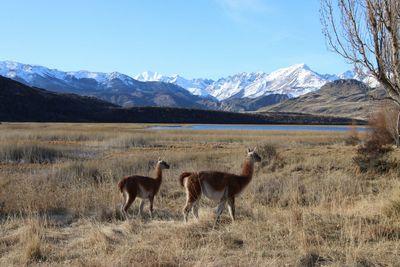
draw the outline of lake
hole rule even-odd
[[[198,124],[192,125],[184,125],[162,126],[157,126],[151,127],[148,129],[157,130],[242,130],[246,131],[250,130],[259,131],[305,131],[328,132],[347,132],[351,130],[353,126],[342,126],[320,125],[220,125]],[[366,132],[368,128],[364,126],[357,126],[356,129],[360,132]]]

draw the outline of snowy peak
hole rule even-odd
[[[353,70],[349,70],[347,71],[342,73],[338,75],[338,78],[341,79],[353,79],[355,76],[355,72]]]
[[[226,77],[227,78],[222,78],[218,80],[207,88],[207,92],[211,95],[215,97],[220,100],[223,100],[234,96],[238,97],[242,97],[246,96],[244,89],[254,84],[259,84],[266,75],[265,73],[261,72],[251,72],[249,73],[243,72],[235,75]]]
[[[59,78],[64,78],[65,74],[62,72],[55,69],[49,69],[41,66],[24,64],[16,62],[10,61],[0,61],[0,75],[13,79],[18,78],[23,80],[27,82],[31,82],[36,76],[40,76],[44,77],[49,76],[53,76]]]
[[[170,76],[165,76],[157,72],[146,71],[135,76],[135,79],[141,81],[145,82],[150,81],[157,81],[169,83],[172,83],[179,86],[184,88],[193,94],[204,97],[211,97],[209,93],[205,89],[214,82],[210,79],[187,79],[177,74]]]
[[[290,67],[277,70],[268,75],[267,79],[270,83],[270,89],[275,92],[290,94],[293,96],[297,96],[318,89],[326,83],[327,81],[323,76],[311,70],[307,65],[303,64],[297,64]]]
[[[330,80],[313,71],[305,64],[296,64],[289,67],[279,69],[269,74],[264,72],[259,72],[241,73],[225,78],[220,79],[206,89],[210,94],[220,100],[222,100],[233,97],[243,97],[254,98],[270,94],[286,94],[290,96],[296,96],[319,89],[323,85]]]
[[[282,73],[280,74],[291,73],[301,71],[311,71],[311,70],[305,63],[301,63],[299,64],[295,64],[291,66],[283,68],[281,68],[271,73]]]
[[[338,75],[339,78],[342,79],[352,79],[361,80],[365,79],[368,75],[365,73],[355,68],[351,70],[349,70]]]
[[[145,82],[148,81],[161,81],[164,77],[164,76],[157,72],[150,71],[146,71],[139,74],[137,75],[133,78],[139,81]]]
[[[288,67],[279,69],[275,71],[274,71],[268,75],[269,80],[281,79],[283,77],[298,75],[306,73],[306,74],[313,73],[307,65],[303,64],[295,64],[295,65]]]
[[[49,78],[56,79],[64,81],[72,79],[91,79],[95,80],[98,84],[104,84],[108,83],[113,80],[118,79],[127,85],[132,84],[133,80],[132,78],[126,75],[116,72],[107,73],[97,72],[92,72],[84,70],[80,71],[71,71],[65,72],[55,69],[50,69],[42,66],[25,64],[20,63],[11,61],[0,61],[0,75],[13,79],[21,80],[28,84],[34,83],[34,80],[40,78]]]
[[[377,81],[375,77],[374,77],[369,73],[367,73],[359,69],[355,68],[353,70],[349,70],[338,75],[338,78],[341,79],[352,79],[356,80],[361,81],[366,84],[372,88],[375,88],[379,86],[379,82]]]

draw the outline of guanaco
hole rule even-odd
[[[153,201],[155,196],[159,191],[162,180],[162,169],[169,169],[170,166],[164,161],[159,158],[155,169],[156,175],[155,179],[150,177],[142,176],[138,175],[128,176],[121,179],[118,184],[119,189],[123,195],[124,201],[122,206],[121,211],[125,219],[127,219],[128,215],[127,211],[131,205],[134,201],[136,197],[139,197],[141,200],[139,207],[138,216],[142,214],[145,199],[149,199],[150,203],[150,217],[153,218]]]
[[[216,215],[214,227],[216,224],[227,203],[230,216],[233,222],[235,219],[235,197],[239,195],[252,179],[254,168],[254,162],[261,162],[261,157],[255,152],[256,148],[247,150],[247,155],[243,166],[241,175],[238,175],[225,172],[214,171],[186,172],[182,173],[179,178],[181,186],[183,186],[186,190],[186,203],[183,209],[184,221],[187,222],[188,218],[188,214],[191,209],[194,216],[198,219],[199,201],[202,193],[211,200],[218,201],[218,205],[216,209]]]

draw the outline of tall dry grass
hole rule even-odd
[[[396,266],[400,261],[399,169],[394,168],[385,173],[355,173],[352,159],[356,152],[355,147],[346,145],[347,133],[301,133],[222,131],[149,131],[138,125],[120,124],[2,124],[0,128],[0,148],[16,143],[53,149],[63,153],[52,161],[1,161],[0,170],[0,266],[224,266],[337,266]],[[190,223],[183,224],[181,212],[186,196],[176,180],[182,171],[196,171],[210,169],[239,173],[247,148],[258,146],[264,160],[256,166],[254,178],[247,188],[237,200],[237,221],[232,224],[226,212],[216,230],[212,228],[214,202],[202,198],[199,222],[191,218]],[[150,221],[147,203],[144,216],[127,221],[120,220],[119,208],[121,200],[116,184],[121,177],[132,174],[153,175],[156,160],[160,156],[168,162],[172,168],[164,171],[163,183],[155,201],[155,219]],[[395,160],[400,159],[400,154],[396,149],[390,156]],[[131,211],[135,215],[139,206],[135,202]]]

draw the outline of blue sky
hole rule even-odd
[[[268,72],[298,63],[305,63],[320,73],[339,73],[351,68],[344,60],[326,48],[319,21],[319,0],[145,0],[24,0],[0,0],[1,17],[0,30],[1,34],[0,51],[0,60],[11,60],[66,70],[116,71],[131,75],[147,70],[152,70],[168,75],[178,73],[188,78],[200,77],[207,78],[216,78],[245,71],[263,71]]]

